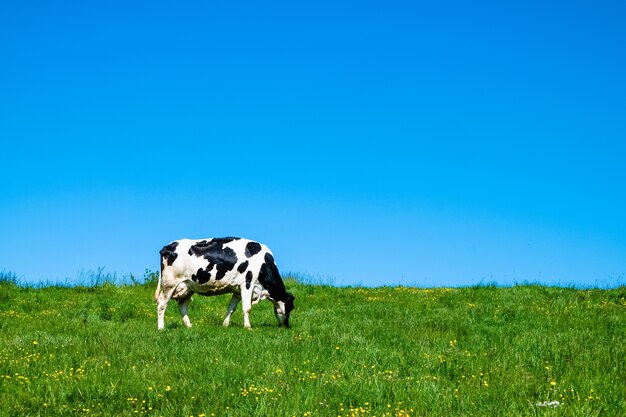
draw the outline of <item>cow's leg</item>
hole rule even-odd
[[[188,287],[184,281],[177,285],[173,294],[172,298],[178,301],[178,305],[182,318],[184,325],[190,329],[191,325],[188,315],[188,305],[191,298],[193,294],[192,290]]]
[[[251,327],[249,318],[249,314],[251,310],[253,290],[251,289],[246,289],[244,285],[242,285],[241,291],[242,309],[244,317],[244,327],[251,330]]]
[[[232,297],[230,301],[228,309],[227,314],[223,322],[223,327],[228,327],[230,323],[230,320],[231,316],[239,303],[241,298],[240,298],[239,294],[233,293]]]
[[[172,291],[163,291],[159,296],[157,302],[158,330],[164,330],[164,317],[166,308],[169,301],[171,297]]]
[[[188,316],[188,305],[191,299],[191,297],[186,298],[178,300],[178,304],[179,310],[181,314],[184,325],[188,328],[192,328],[192,325]]]
[[[163,286],[163,290],[158,297],[157,304],[158,326],[158,330],[164,330],[164,321],[165,311],[167,307],[169,301],[173,298],[177,300],[181,300],[190,298],[192,294],[191,290],[188,289],[184,283],[180,283],[180,284],[174,287],[168,286]]]

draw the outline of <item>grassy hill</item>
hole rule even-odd
[[[626,416],[626,287],[610,290],[581,290],[535,286],[418,289],[405,287],[347,288],[300,284],[288,279],[287,286],[297,296],[291,329],[277,329],[271,303],[267,301],[253,307],[251,332],[242,328],[242,311],[235,312],[230,329],[221,326],[230,296],[206,298],[195,295],[189,310],[193,329],[183,328],[175,302],[169,303],[165,332],[156,331],[156,307],[152,299],[154,285],[23,288],[7,280],[0,282],[0,416],[104,415],[109,416],[480,416]]]

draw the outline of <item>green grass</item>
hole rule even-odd
[[[175,302],[171,302],[166,315],[166,331],[157,333],[153,285],[112,286],[109,282],[88,287],[47,287],[39,289],[20,287],[12,280],[0,280],[0,416],[104,415],[111,416],[483,416],[626,416],[626,288],[582,290],[536,286],[416,289],[404,287],[364,288],[342,288],[286,282],[297,298],[290,330],[278,328],[269,301],[254,306],[251,316],[253,331],[242,329],[242,311],[235,312],[230,329],[220,326],[230,297],[194,297],[189,311],[193,329],[183,328]],[[537,407],[538,402],[559,401],[558,407]]]

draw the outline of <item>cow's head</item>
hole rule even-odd
[[[287,292],[287,296],[286,300],[282,301],[278,301],[274,303],[274,311],[279,324],[281,326],[289,327],[289,317],[290,313],[294,308],[294,302],[295,298],[292,293]]]

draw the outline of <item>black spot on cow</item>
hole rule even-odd
[[[238,272],[241,273],[245,272],[249,264],[249,261],[246,260],[246,261],[239,265],[239,267],[237,269]]]
[[[240,240],[240,238],[236,237],[225,237],[223,238],[214,238],[209,242],[224,244],[226,244],[236,240]]]
[[[234,266],[237,262],[237,257],[233,249],[228,248],[224,248],[222,252],[217,252],[211,259],[210,264],[211,266],[214,262],[217,266],[216,280],[220,280],[225,276],[227,272],[233,270]]]
[[[261,251],[261,246],[259,243],[255,242],[248,242],[245,248],[245,253],[246,257],[250,258]]]
[[[211,271],[215,265],[216,271],[215,280],[221,280],[227,273],[233,269],[238,260],[235,252],[230,248],[224,246],[227,244],[238,238],[218,238],[216,239],[206,240],[196,243],[190,247],[189,254],[198,257],[202,257],[210,263],[205,270]]]
[[[252,271],[248,271],[246,275],[246,289],[250,289],[251,283],[253,276],[253,275]]]
[[[166,246],[161,249],[160,253],[162,260],[164,259],[167,263],[167,265],[172,265],[178,256],[178,254],[176,251],[176,247],[178,246],[179,242],[175,241]],[[165,266],[166,265],[162,265],[162,270]]]
[[[272,255],[267,251],[264,258],[265,262],[261,267],[259,273],[259,281],[263,287],[265,287],[269,292],[271,297],[276,300],[284,301],[288,299],[288,296],[283,282],[281,278]]]
[[[199,268],[197,272],[193,274],[191,278],[194,282],[199,282],[197,283],[203,284],[207,282],[211,279],[211,274],[210,272],[212,268],[208,267],[204,269],[203,268]]]
[[[215,238],[208,240],[204,240],[197,242],[191,246],[188,253],[195,256],[200,257],[204,256],[207,251],[210,251],[217,247],[221,248],[225,245],[233,241],[241,239],[236,237],[227,237],[223,238]]]

